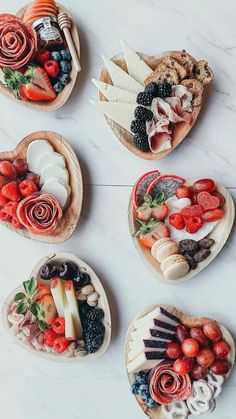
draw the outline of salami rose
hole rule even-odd
[[[157,403],[162,404],[168,404],[174,401],[181,400],[186,400],[191,394],[191,380],[188,374],[180,376],[174,372],[173,367],[173,362],[163,362],[153,369],[150,374],[150,395]]]
[[[35,30],[30,26],[22,21],[18,18],[13,15],[7,14],[0,14],[0,67],[9,67],[13,70],[17,70],[26,65],[31,61],[37,49],[37,36]]]
[[[58,201],[52,195],[46,194],[35,194],[27,197],[20,202],[17,209],[17,216],[21,224],[32,233],[38,235],[47,235],[51,233],[56,229],[58,221],[60,220],[63,214],[62,210]]]

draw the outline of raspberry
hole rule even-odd
[[[20,199],[20,195],[18,186],[16,182],[11,182],[3,186],[3,187],[1,191],[3,196],[4,195],[7,198],[12,201],[17,201]]]
[[[2,195],[1,191],[0,193],[0,206],[2,207],[6,206],[4,205],[7,204],[8,200],[4,195]]]
[[[12,218],[9,214],[8,215],[5,211],[3,207],[0,211],[0,220],[7,222],[7,221],[11,221],[11,217]]]
[[[19,228],[23,228],[23,226],[20,222],[17,217],[13,217],[11,222],[14,228],[19,229]]]
[[[7,203],[6,203],[4,207],[5,212],[12,217],[16,217],[16,214],[17,208],[19,204],[18,202],[11,201]]]
[[[52,329],[47,329],[44,333],[44,344],[50,347],[53,347],[54,345],[55,340],[59,337],[58,336]]]
[[[57,333],[59,335],[63,335],[65,332],[65,319],[63,317],[59,317],[55,319],[52,324],[52,328],[56,334]]]
[[[68,348],[69,344],[69,340],[64,337],[57,337],[54,342],[53,346],[54,350],[58,353],[62,353],[66,351]]]
[[[38,189],[34,182],[31,180],[23,180],[19,185],[19,189],[22,196],[25,197],[34,193],[38,191]]]
[[[193,234],[197,232],[201,227],[203,223],[202,218],[198,216],[191,216],[193,217],[189,217],[186,223],[186,230],[191,234]]]
[[[186,224],[185,220],[182,214],[178,213],[173,213],[175,214],[170,215],[169,219],[169,223],[177,229],[180,230],[184,229],[184,228]]]
[[[46,61],[50,60],[50,52],[47,50],[43,49],[39,49],[36,57],[41,63],[45,63]]]
[[[60,69],[60,67],[57,61],[53,60],[47,60],[44,64],[44,68],[50,77],[56,78],[58,76]]]
[[[16,170],[11,162],[7,161],[1,161],[0,164],[0,172],[3,176],[8,177],[16,177],[17,173]]]

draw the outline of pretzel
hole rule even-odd
[[[164,415],[165,419],[187,419],[188,417],[189,411],[185,402],[183,401],[175,401],[170,404],[166,405],[162,405],[162,411]]]
[[[224,377],[220,375],[216,375],[212,373],[209,373],[206,378],[207,383],[213,388],[213,395],[214,399],[218,398],[222,391],[223,386],[225,379]]]
[[[195,416],[197,416],[203,413],[211,412],[215,409],[214,391],[213,387],[204,380],[197,380],[199,381],[194,381],[192,385],[192,396],[190,396],[187,400],[187,405],[191,413]]]

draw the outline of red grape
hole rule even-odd
[[[189,373],[193,366],[193,359],[185,356],[183,356],[176,360],[173,365],[173,368],[176,374],[181,375],[185,375]]]
[[[182,343],[182,350],[185,356],[186,355],[188,357],[194,357],[198,354],[199,350],[199,345],[197,341],[195,339],[191,338],[186,338]]]
[[[27,174],[26,172],[26,176],[25,179],[28,180],[32,180],[38,188],[39,184],[40,179],[38,175],[34,173],[28,172]]]
[[[192,369],[191,371],[191,375],[194,380],[204,379],[207,375],[208,373],[208,369],[197,364],[195,364]]]
[[[166,356],[171,359],[175,359],[179,358],[182,354],[181,344],[173,342],[169,342],[167,346],[166,352]]]
[[[197,192],[197,193],[202,191],[206,191],[210,193],[214,191],[216,187],[215,182],[211,179],[203,179],[196,181],[193,185],[193,192]]]
[[[209,341],[207,337],[203,331],[202,328],[198,327],[194,327],[190,329],[190,334],[192,338],[196,340],[199,344],[203,346],[207,346],[209,342]]]
[[[208,210],[203,213],[202,216],[203,221],[208,222],[216,221],[223,218],[225,214],[223,209],[217,208],[216,209]]]
[[[203,367],[207,368],[211,366],[214,361],[215,357],[215,356],[211,349],[207,348],[203,348],[205,349],[200,350],[196,358],[197,364]]]
[[[179,341],[182,342],[182,341],[190,336],[189,331],[189,329],[183,325],[181,324],[182,325],[178,325],[176,331],[176,336]]]
[[[213,373],[217,375],[222,375],[227,374],[230,370],[231,366],[229,362],[225,360],[216,360],[211,366],[211,368],[210,368]]]
[[[13,161],[13,165],[16,170],[18,174],[22,174],[26,173],[28,169],[28,165],[26,161],[27,160],[22,159],[18,158],[20,159],[16,159]]]
[[[222,334],[218,326],[214,323],[208,323],[203,326],[203,330],[206,336],[213,342],[218,340],[221,339]]]
[[[221,340],[221,341],[214,342],[213,346],[213,350],[216,356],[220,358],[226,358],[228,355],[230,350],[228,344],[224,341]]]

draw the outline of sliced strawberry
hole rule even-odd
[[[220,200],[217,196],[213,196],[208,192],[199,192],[197,196],[197,200],[198,204],[202,207],[204,211],[214,209],[219,207],[220,205]]]
[[[51,295],[50,287],[44,284],[40,283],[38,283],[36,289],[37,287],[37,294],[35,298],[35,300],[39,300],[46,295]]]
[[[44,295],[38,302],[41,306],[44,313],[44,319],[46,323],[51,324],[52,324],[53,320],[57,317],[57,312],[52,295]]]
[[[147,221],[149,220],[151,216],[152,210],[151,208],[142,208],[137,211],[137,215],[138,219],[142,220],[143,221]]]
[[[156,221],[153,217],[146,223],[137,219],[136,221],[139,227],[139,229],[135,232],[133,236],[138,238],[139,241],[141,245],[145,247],[150,249],[155,242],[159,239],[163,237],[170,237],[170,233],[169,229],[167,225],[161,222]]]
[[[28,98],[28,100],[37,101],[51,101],[56,98],[56,94],[53,88],[47,73],[43,68],[37,67],[33,69],[30,69],[32,76],[31,81],[27,84],[23,84],[20,88],[20,95]]]
[[[222,209],[218,208],[216,209],[214,209],[206,211],[202,214],[202,217],[203,221],[208,222],[216,221],[223,218],[224,216],[224,211]]]
[[[143,221],[147,221],[151,217],[155,218],[157,220],[161,221],[165,219],[168,213],[168,207],[165,203],[164,205],[165,197],[163,193],[158,193],[154,198],[150,195],[149,194],[145,194],[143,198],[144,199],[144,203],[139,207],[137,209],[138,218]]]
[[[161,221],[165,219],[168,213],[168,206],[165,204],[161,204],[163,205],[158,205],[157,207],[152,210],[151,215],[154,218]]]

